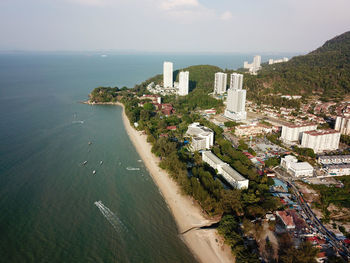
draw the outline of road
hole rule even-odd
[[[344,244],[344,243],[336,238],[333,233],[330,232],[320,221],[309,206],[304,200],[301,193],[290,179],[282,175],[282,171],[275,169],[276,174],[279,179],[286,183],[293,191],[293,193],[300,207],[301,207],[305,214],[312,223],[315,228],[321,233],[329,239],[329,242],[338,252],[346,261],[350,260],[350,252]]]

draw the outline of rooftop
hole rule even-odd
[[[331,164],[333,165],[328,165],[328,169],[350,169],[350,164]]]
[[[202,155],[204,155],[214,162],[216,164],[221,164],[225,163],[214,154],[210,151],[204,151],[203,150]]]
[[[350,155],[336,155],[334,156],[319,156],[318,158],[321,160],[331,160],[342,159],[346,159],[350,158]]]
[[[235,170],[227,164],[226,164],[222,166],[222,170],[223,170],[235,180],[238,181],[246,181],[247,179],[245,178]]]
[[[292,169],[300,171],[301,170],[309,170],[314,168],[307,162],[298,162],[296,163],[292,163],[291,166]]]
[[[286,124],[282,125],[290,128],[304,127],[313,126],[317,126],[317,124],[313,123],[305,123],[301,124]]]
[[[319,130],[307,131],[303,133],[308,134],[312,136],[318,136],[323,135],[334,134],[338,134],[336,133],[340,134],[340,132],[332,129],[329,129],[325,130]]]

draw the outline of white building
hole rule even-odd
[[[350,175],[350,164],[338,164],[336,165],[328,165],[325,169],[327,176],[341,176]]]
[[[245,108],[246,98],[246,90],[242,90],[243,82],[243,76],[242,74],[233,73],[231,76],[230,84],[230,88],[227,92],[227,95],[228,93],[226,104],[227,102],[225,113],[224,115],[228,118],[235,120],[245,120],[246,118],[246,112]]]
[[[350,118],[346,118],[341,116],[337,116],[335,126],[335,130],[340,132],[342,134],[346,135],[350,135]]]
[[[306,148],[310,148],[314,150],[315,153],[319,153],[325,151],[329,151],[336,150],[339,148],[340,136],[340,132],[337,131],[332,129],[327,129],[329,130],[319,130],[307,131],[303,133],[302,137],[301,146]]]
[[[205,149],[209,149],[213,146],[214,140],[214,133],[211,129],[201,125],[197,122],[193,122],[195,123],[190,124],[187,131],[186,132],[185,136],[190,136],[192,140],[190,148],[193,151],[197,151]]]
[[[203,152],[202,153],[202,160],[207,163],[213,168],[218,171],[218,174],[222,175],[225,180],[228,183],[234,188],[241,189],[247,189],[249,185],[249,180],[245,178],[235,170],[228,164],[219,159],[216,155],[209,151],[205,151]]]
[[[172,88],[173,86],[173,63],[171,62],[164,62],[163,67],[163,84],[164,88]]]
[[[183,72],[182,70],[179,74],[179,82],[178,89],[179,89],[178,93],[181,97],[182,96],[188,95],[189,91],[189,72],[187,71]]]
[[[249,69],[249,72],[254,75],[256,75],[258,70],[262,69],[261,68],[261,56],[257,55],[253,58],[253,62],[249,64],[246,60],[244,63],[244,67],[245,69]]]
[[[213,169],[218,170],[220,166],[224,165],[225,163],[214,154],[210,151],[203,151],[202,154],[202,160],[211,166]]]
[[[313,174],[314,169],[309,163],[305,162],[298,162],[297,158],[291,155],[288,155],[283,158],[281,158],[281,166],[287,170],[291,175],[295,177],[299,177],[312,176]]]
[[[302,138],[302,134],[307,131],[315,130],[317,129],[317,125],[316,124],[312,124],[308,123],[310,124],[295,125],[291,124],[283,125],[280,139],[285,143],[290,144],[295,144],[300,142]]]
[[[227,75],[226,73],[218,72],[216,73],[215,73],[214,90],[214,94],[220,94],[220,95],[225,93],[226,92],[227,80]]]
[[[336,155],[332,156],[320,156],[318,157],[318,161],[319,163],[324,165],[337,164],[349,164],[350,162],[350,155]]]
[[[283,57],[285,58],[275,60],[273,59],[269,59],[269,65],[275,64],[278,63],[287,62],[289,59],[287,57]]]

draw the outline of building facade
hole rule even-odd
[[[188,95],[189,91],[189,72],[187,71],[183,72],[182,70],[179,74],[179,84],[178,89],[179,89],[178,93],[180,96],[184,96]]]
[[[171,62],[164,62],[163,65],[163,84],[164,88],[172,88],[173,86],[173,63]]]
[[[222,176],[228,184],[230,184],[233,188],[240,189],[247,189],[249,186],[249,180],[245,178],[235,170],[228,164],[219,159],[216,155],[209,151],[205,151],[203,152],[202,153],[202,160],[208,164],[217,171],[218,174],[222,175]]]
[[[312,176],[314,171],[314,169],[309,163],[305,162],[298,162],[297,158],[291,155],[288,155],[283,158],[281,158],[281,164],[280,162],[281,167],[285,168],[289,174],[290,173],[292,176],[297,177],[301,177]]]
[[[226,73],[218,72],[216,73],[215,73],[214,90],[214,94],[222,95],[223,94],[226,92],[227,80],[227,75]]]
[[[309,123],[310,124],[295,125],[291,124],[285,125],[282,126],[282,130],[280,139],[285,143],[290,144],[296,144],[301,142],[302,136],[304,132],[309,131],[316,130],[318,125]]]
[[[341,116],[337,116],[335,126],[335,130],[338,131],[342,134],[346,135],[350,135],[350,118],[343,117]]]
[[[246,112],[245,108],[246,98],[246,90],[242,90],[243,82],[243,76],[242,74],[233,73],[231,76],[230,84],[230,88],[227,92],[228,96],[227,97],[225,114],[224,115],[228,118],[235,120],[245,120],[246,118]]]
[[[325,151],[329,151],[336,150],[339,148],[340,136],[340,132],[337,131],[332,129],[327,129],[329,130],[319,130],[307,131],[303,133],[302,137],[301,146],[305,148],[309,148],[313,149],[315,153],[319,153]]]
[[[256,75],[258,70],[262,69],[261,68],[261,57],[260,55],[256,55],[253,59],[253,62],[249,64],[247,61],[245,61],[243,66],[246,70],[247,68],[251,74]]]
[[[214,140],[214,133],[211,129],[201,125],[197,122],[190,124],[187,131],[186,132],[185,136],[190,136],[192,140],[190,147],[191,152],[192,151],[197,151],[201,150],[208,149],[213,146]]]

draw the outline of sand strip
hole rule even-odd
[[[213,222],[214,220],[206,219],[202,212],[201,208],[189,197],[181,194],[179,186],[170,177],[167,173],[158,166],[159,162],[159,159],[151,153],[151,146],[147,141],[147,136],[136,130],[132,127],[125,113],[124,106],[120,102],[119,104],[123,109],[122,117],[124,125],[130,139],[134,145],[137,151],[151,175],[155,183],[158,187],[174,217],[178,227],[179,233],[181,233],[193,227],[207,225]],[[183,240],[192,252],[199,262],[206,263],[233,262],[235,261],[228,246],[223,244],[223,240],[217,233],[216,229],[194,229],[181,236]]]

